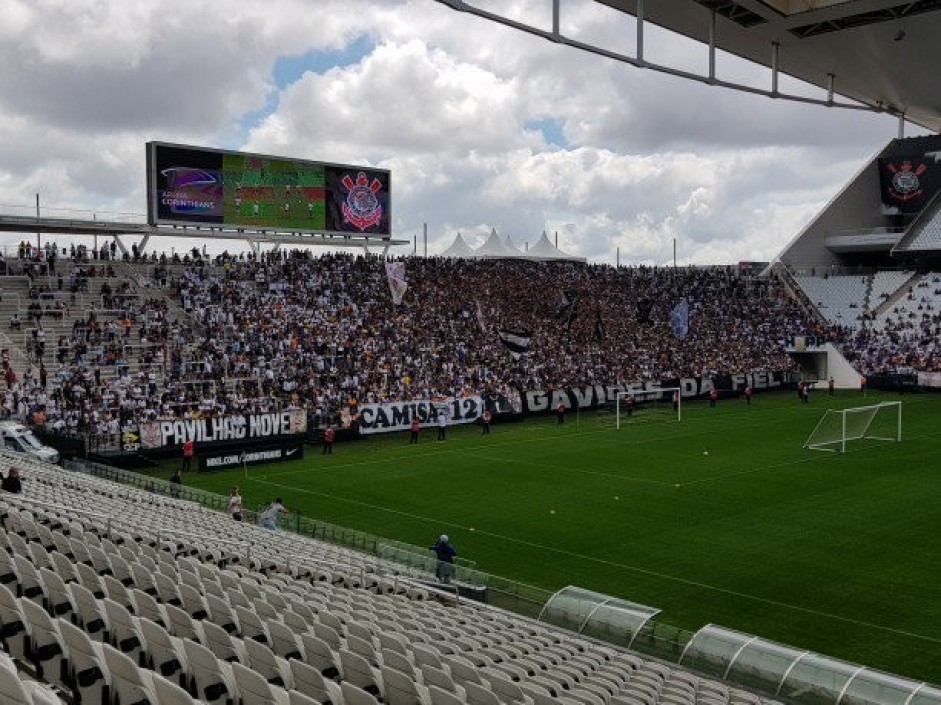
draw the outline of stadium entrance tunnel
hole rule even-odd
[[[687,644],[679,660],[680,665],[705,674],[718,677],[729,683],[770,695],[785,702],[800,705],[934,705],[941,703],[941,689],[929,684],[874,670],[862,666],[710,624],[699,630]]]
[[[539,615],[539,620],[592,638],[630,648],[637,636],[645,626],[659,614],[661,610],[612,597],[570,585],[556,592],[546,603]]]
[[[856,664],[778,643],[713,624],[706,625],[693,634],[678,629],[671,633],[680,652],[672,656],[660,648],[650,649],[668,626],[656,623],[661,610],[568,585],[551,596],[538,616],[538,620],[592,638],[676,662],[683,667],[791,705],[941,705],[941,687],[878,671]]]

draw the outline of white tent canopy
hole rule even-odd
[[[586,259],[568,254],[555,247],[549,240],[544,230],[541,237],[537,243],[527,251],[526,257],[530,259],[541,260],[557,260],[585,262]]]
[[[515,245],[510,235],[504,241],[501,238],[494,228],[485,242],[476,249],[471,248],[459,232],[452,244],[439,256],[446,258],[463,259],[523,259],[533,261],[559,261],[586,262],[585,258],[570,255],[556,248],[549,240],[545,230],[537,243],[524,252],[519,250]]]
[[[519,256],[525,256],[525,253],[518,248],[513,241],[512,236],[508,235],[507,236],[504,242],[505,246]]]
[[[495,259],[518,258],[523,257],[522,253],[507,246],[500,238],[494,228],[487,240],[479,247],[474,252],[473,257],[480,259]]]
[[[440,255],[441,257],[459,259],[474,257],[474,251],[466,242],[460,233],[458,233],[453,243]]]

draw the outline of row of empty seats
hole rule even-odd
[[[485,606],[455,602],[453,597],[367,570],[318,568],[314,559],[287,564],[285,557],[320,548],[315,541],[234,523],[224,515],[32,461],[26,470],[28,496],[1,495],[0,508],[4,530],[0,535],[0,604],[4,647],[15,658],[32,664],[48,683],[87,702],[152,703],[318,703],[325,705],[500,705],[758,705],[769,700],[686,671]],[[212,546],[214,535],[252,544],[252,561],[247,564],[242,551]],[[206,538],[200,543],[157,535],[162,530],[185,530]],[[96,507],[111,523],[80,514],[83,507]]]
[[[830,324],[843,326],[850,329],[859,329],[862,325],[862,317],[866,310],[867,291],[870,279],[869,275],[845,275],[841,276],[818,277],[814,276],[796,276],[795,279],[803,289],[809,299]]]

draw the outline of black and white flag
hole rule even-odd
[[[530,333],[522,331],[514,331],[506,329],[499,329],[498,334],[501,342],[510,352],[513,358],[517,360],[529,350],[532,338]]]

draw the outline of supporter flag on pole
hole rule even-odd
[[[481,333],[487,333],[487,328],[486,321],[482,307],[480,301],[476,301],[476,317],[478,325],[480,329]]]
[[[514,360],[518,360],[522,355],[528,351],[531,343],[531,334],[523,331],[514,331],[506,329],[499,329],[498,334],[501,342],[510,352]]]
[[[689,308],[688,301],[684,296],[676,305],[672,310],[670,320],[673,331],[678,339],[683,340],[687,337],[689,329]]]
[[[408,286],[406,278],[405,265],[405,261],[393,261],[385,263],[385,267],[393,302],[396,306],[401,304]]]

